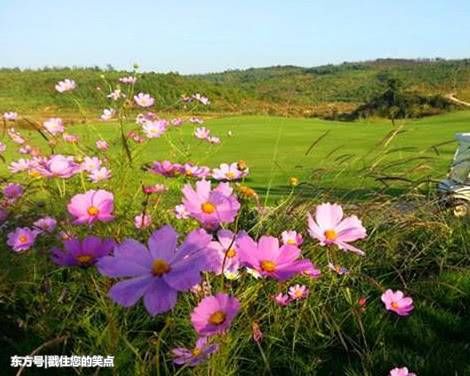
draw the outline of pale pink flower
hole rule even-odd
[[[28,159],[20,159],[17,161],[12,161],[9,166],[8,168],[10,172],[15,173],[24,172],[29,170],[31,166],[32,161]]]
[[[134,85],[136,83],[137,79],[137,77],[133,76],[129,76],[125,77],[119,78],[119,82],[120,82],[124,84]]]
[[[151,225],[152,221],[152,219],[150,215],[142,213],[134,217],[134,224],[137,229],[143,229],[147,228]]]
[[[402,367],[404,368],[395,368],[391,370],[390,371],[389,376],[416,376],[416,374],[409,371],[407,367]]]
[[[7,121],[13,121],[17,120],[18,116],[19,115],[15,112],[6,112],[3,114],[3,118]]]
[[[112,119],[115,114],[115,110],[111,108],[107,109],[104,109],[102,115],[100,117],[101,120],[104,121],[108,121]]]
[[[143,187],[143,191],[145,194],[162,193],[168,191],[168,187],[167,187],[163,184],[156,184],[149,186],[145,186]]]
[[[186,207],[182,204],[175,206],[175,215],[177,219],[187,219],[190,217],[190,213],[186,210]]]
[[[109,149],[109,147],[108,143],[104,140],[99,140],[97,141],[96,142],[96,147],[100,150],[105,151]]]
[[[220,144],[221,142],[220,138],[215,136],[208,136],[207,139],[208,142],[212,144]]]
[[[116,101],[120,99],[120,98],[124,98],[125,96],[121,91],[120,89],[116,89],[110,93],[107,97],[108,98],[113,99],[111,100]]]
[[[413,299],[410,297],[406,297],[402,291],[398,290],[395,293],[392,289],[388,289],[382,294],[381,299],[385,306],[387,310],[396,312],[400,316],[408,316],[414,308],[413,303]]]
[[[153,106],[155,99],[148,94],[140,93],[138,95],[134,96],[134,99],[137,105],[138,105],[141,107],[149,107]]]
[[[7,131],[7,133],[11,140],[15,143],[21,145],[25,143],[25,140],[19,132],[14,128],[9,128]]]
[[[63,123],[62,119],[58,118],[51,118],[49,119],[43,123],[43,127],[52,135],[55,136],[59,134],[64,132],[65,129]]]
[[[199,127],[195,129],[194,136],[199,139],[204,140],[208,138],[210,134],[210,130],[204,127]]]
[[[279,294],[273,297],[274,301],[279,305],[282,306],[286,306],[290,303],[290,299],[289,295],[281,293],[279,293]]]
[[[168,123],[166,120],[159,120],[151,122],[147,122],[142,126],[143,131],[148,138],[158,138],[162,135],[164,134],[167,129]]]
[[[77,143],[79,141],[79,137],[78,136],[66,133],[63,133],[63,140],[68,143]]]
[[[191,96],[192,99],[197,101],[204,105],[206,105],[210,104],[210,102],[208,98],[198,93],[195,94]]]
[[[309,289],[304,285],[302,285],[296,284],[296,285],[289,287],[288,293],[292,300],[301,300],[307,298],[309,293]]]
[[[225,180],[232,181],[241,179],[242,175],[243,175],[242,171],[238,170],[237,163],[228,164],[226,163],[222,163],[219,168],[214,168],[212,173],[212,177],[217,180]]]
[[[303,243],[303,239],[302,234],[298,233],[295,231],[283,231],[281,235],[283,244],[287,244],[292,245],[299,246]]]
[[[32,151],[32,147],[29,145],[23,144],[18,150],[20,154],[24,154],[28,155],[31,154]]]
[[[361,221],[354,215],[343,219],[343,211],[340,205],[327,203],[317,206],[315,220],[308,213],[308,224],[310,237],[318,239],[321,246],[336,245],[341,249],[347,251],[351,251],[360,255],[365,255],[363,251],[348,243],[367,237],[366,230],[362,225]]]
[[[43,232],[52,233],[55,229],[57,225],[57,221],[52,217],[47,216],[37,220],[33,223],[34,227],[39,230],[37,231]]]
[[[175,118],[170,121],[173,126],[179,126],[183,124],[183,120],[180,118]]]
[[[204,123],[203,119],[196,117],[190,117],[189,120],[191,123],[196,124],[202,124]]]
[[[1,142],[0,143],[0,153],[1,153],[5,152],[7,148],[5,144]]]
[[[114,218],[113,212],[114,208],[114,197],[112,193],[104,190],[90,190],[83,194],[78,194],[73,196],[67,207],[68,211],[74,218],[74,224],[91,224],[97,221],[106,222],[111,222]]]
[[[74,80],[68,79],[64,79],[66,80],[60,81],[55,85],[56,92],[57,90],[60,94],[61,93],[73,90],[76,88],[76,84]]]
[[[206,166],[201,166],[193,165],[190,163],[185,163],[182,168],[182,172],[185,176],[198,178],[200,179],[208,177],[210,174],[210,169]]]
[[[101,168],[91,171],[88,177],[93,183],[97,183],[101,181],[110,179],[112,175],[110,170],[105,167],[101,167]]]
[[[95,170],[100,168],[102,163],[100,159],[96,157],[91,157],[85,156],[80,166],[81,167],[81,171],[91,172]]]

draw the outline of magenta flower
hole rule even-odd
[[[283,231],[281,235],[283,244],[286,245],[293,245],[298,247],[299,246],[303,243],[303,239],[302,234],[298,233],[295,231]]]
[[[182,173],[182,167],[181,165],[177,163],[173,163],[167,160],[163,160],[165,161],[155,161],[150,168],[150,172],[161,175],[167,177],[173,177]]]
[[[104,239],[94,236],[88,236],[82,240],[76,239],[72,239],[64,240],[63,244],[64,246],[64,250],[57,248],[53,248],[51,251],[51,258],[57,265],[66,266],[74,266],[87,267],[93,265],[102,257],[110,254],[115,245],[114,241],[111,239]]]
[[[138,229],[143,229],[147,228],[151,225],[152,221],[152,219],[150,215],[142,213],[134,217],[134,226]]]
[[[55,229],[57,225],[57,221],[52,217],[47,216],[42,218],[41,218],[36,221],[33,223],[34,227],[39,231],[37,232],[43,232],[52,233]]]
[[[143,192],[146,194],[154,194],[163,193],[167,191],[168,191],[168,187],[167,187],[163,184],[153,184],[155,185],[144,186],[143,188]]]
[[[66,80],[60,81],[55,85],[56,92],[57,90],[60,94],[61,93],[73,90],[76,88],[76,84],[74,80],[68,79],[64,79]]]
[[[204,127],[199,127],[198,129],[197,127],[194,133],[194,136],[199,139],[204,140],[208,138],[210,134],[210,130]]]
[[[220,229],[217,233],[217,241],[212,241],[209,246],[210,249],[214,251],[213,260],[212,271],[218,275],[222,274],[222,265],[224,268],[223,272],[237,273],[240,267],[240,260],[237,242],[238,239],[246,235],[246,233],[242,233],[235,235],[232,231]]]
[[[9,245],[13,250],[17,252],[24,251],[30,249],[34,245],[38,232],[25,227],[26,228],[17,228],[12,232],[7,235],[8,240],[7,241],[7,245]]]
[[[16,200],[20,198],[23,195],[24,191],[23,187],[19,184],[15,183],[9,183],[4,187],[2,192],[4,197],[9,200]]]
[[[80,165],[74,161],[74,157],[70,156],[67,157],[62,155],[54,155],[47,159],[38,159],[34,164],[34,170],[38,172],[42,176],[50,178],[56,177],[64,179],[68,179],[76,174],[80,171]]]
[[[280,306],[287,306],[290,302],[290,298],[288,294],[279,293],[279,294],[273,297],[274,301]]]
[[[240,208],[240,204],[233,194],[233,190],[228,183],[220,183],[215,189],[211,190],[211,183],[205,180],[201,180],[196,183],[196,190],[194,190],[190,184],[185,185],[182,190],[184,196],[183,201],[184,206],[191,216],[205,226],[212,228],[216,227],[220,224],[225,223],[230,223],[234,221]]]
[[[113,213],[114,203],[114,198],[113,194],[104,190],[91,190],[85,193],[73,196],[67,207],[69,213],[75,218],[73,224],[91,224],[97,221],[105,222],[109,222],[114,219]]]
[[[177,293],[181,291],[189,291],[192,286],[201,282],[201,271],[205,270],[208,263],[206,248],[212,237],[201,229],[191,232],[181,246],[177,246],[177,234],[171,226],[167,225],[154,232],[148,240],[148,248],[136,240],[127,239],[115,248],[113,256],[107,256],[100,259],[97,265],[101,274],[111,277],[131,277],[116,284],[111,288],[108,295],[117,303],[125,307],[129,307],[135,305],[139,299],[143,297],[145,307],[150,314],[154,315],[165,312],[173,308],[177,300]]]
[[[403,292],[399,290],[394,293],[392,289],[388,289],[382,294],[381,299],[385,306],[387,310],[392,311],[396,313],[401,316],[408,316],[414,308],[413,303],[413,299],[410,297],[405,297]]]
[[[43,127],[52,135],[55,136],[64,132],[65,130],[62,119],[58,118],[51,118],[49,119],[43,123]]]
[[[216,334],[220,334],[228,330],[233,320],[240,309],[240,302],[235,298],[223,293],[219,293],[214,296],[204,297],[191,314],[191,322],[198,335],[203,336],[211,336]]]
[[[390,371],[389,376],[416,376],[416,374],[411,372],[410,373],[406,366],[402,368],[395,368],[391,370]]]
[[[300,249],[295,246],[289,245],[284,245],[279,248],[279,239],[269,236],[262,236],[257,243],[249,236],[245,235],[237,241],[241,260],[245,265],[261,274],[261,276],[274,278],[281,281],[286,280],[309,269],[313,268],[311,261],[306,259],[300,260]]]
[[[139,93],[138,95],[134,96],[134,99],[137,105],[141,107],[151,107],[154,103],[154,98],[149,95],[150,94]]]
[[[288,294],[292,300],[301,300],[307,298],[309,293],[309,289],[304,285],[301,285],[297,284],[296,285],[289,287]]]
[[[15,112],[6,112],[3,114],[3,118],[7,121],[13,121],[17,120],[18,114]]]
[[[341,250],[351,251],[360,255],[365,255],[363,251],[348,243],[367,237],[366,230],[362,225],[361,221],[354,215],[343,219],[343,211],[340,205],[327,203],[317,206],[315,220],[308,213],[308,224],[310,236],[320,241],[320,245],[337,245]]]
[[[203,362],[208,359],[211,355],[219,350],[219,344],[210,344],[208,341],[208,337],[201,337],[197,339],[195,347],[193,349],[189,349],[181,347],[173,349],[171,351],[173,358],[173,362],[178,365],[186,365],[190,367],[193,367]]]

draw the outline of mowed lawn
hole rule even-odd
[[[131,143],[134,150],[136,170],[145,163],[157,160],[167,159],[176,162],[190,161],[215,167],[220,163],[245,160],[250,168],[250,176],[246,183],[263,194],[268,190],[275,195],[289,191],[288,179],[293,175],[304,183],[303,191],[313,190],[319,187],[333,188],[342,191],[380,189],[385,186],[376,177],[409,178],[415,181],[422,179],[442,179],[446,174],[456,148],[457,143],[453,142],[455,133],[470,131],[470,110],[416,120],[398,121],[394,128],[388,120],[363,121],[350,123],[326,121],[317,119],[288,118],[261,116],[247,116],[206,119],[205,126],[222,139],[222,144],[213,146],[194,138],[192,134],[196,127],[188,123],[177,129],[172,129],[160,139],[155,139],[142,145]],[[97,122],[85,125],[70,125],[67,131],[81,136],[81,146],[91,147],[87,154],[94,154],[91,148],[97,138],[103,138],[112,144],[109,154],[113,159],[123,157],[119,136],[119,125],[115,122],[107,123]],[[44,146],[44,142],[36,132],[28,131],[35,144]],[[153,181],[164,180],[157,177],[144,174],[138,179]],[[385,180],[391,186],[404,184],[400,179]],[[138,129],[134,123],[128,123],[126,129]],[[15,156],[10,151],[5,155],[8,161]],[[59,148],[58,152],[69,152]],[[389,139],[394,130],[396,135]]]

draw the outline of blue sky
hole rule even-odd
[[[0,0],[0,66],[40,67],[46,65],[104,66],[109,63],[118,68],[129,68],[136,61],[143,70],[172,71],[191,73],[218,71],[228,69],[290,64],[308,66],[385,57],[442,57],[449,58],[470,57],[470,0],[464,0],[250,0],[217,1],[213,0],[168,0]]]

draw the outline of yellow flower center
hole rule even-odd
[[[99,209],[94,206],[92,206],[88,208],[87,213],[91,216],[95,216],[99,214]]]
[[[290,240],[287,240],[287,244],[292,245],[297,245],[297,244],[296,240],[292,239],[288,239]]]
[[[209,202],[206,202],[201,205],[201,209],[204,213],[209,214],[211,214],[215,212],[216,208],[213,204]]]
[[[203,351],[199,348],[194,348],[192,351],[192,355],[195,357],[200,355],[202,352]]]
[[[301,290],[296,290],[294,294],[295,296],[295,297],[299,298],[303,296],[303,291]]]
[[[236,256],[237,254],[236,250],[234,248],[230,248],[226,253],[226,255],[228,258],[232,258]]]
[[[275,271],[277,266],[275,262],[268,260],[263,260],[262,262],[261,260],[260,266],[263,271],[270,273]]]
[[[324,232],[324,236],[325,236],[327,240],[332,241],[336,240],[337,238],[337,234],[335,230],[327,230]]]
[[[208,320],[210,324],[215,325],[220,325],[224,322],[226,318],[226,314],[222,311],[217,311],[212,314],[211,315]]]
[[[28,237],[25,235],[20,235],[18,239],[18,241],[22,244],[24,244],[28,242]]]
[[[233,179],[235,178],[235,174],[232,172],[227,172],[225,175],[227,179]]]
[[[160,277],[167,273],[171,270],[170,266],[165,260],[159,259],[155,259],[153,262],[152,267],[152,271],[153,275]]]
[[[391,305],[392,308],[397,309],[399,308],[399,306],[397,302],[392,302]]]
[[[93,257],[89,255],[80,255],[76,257],[77,261],[82,265],[86,265],[90,263],[92,261]]]

